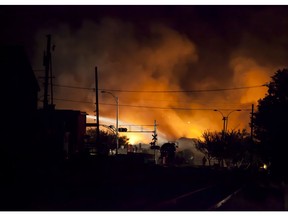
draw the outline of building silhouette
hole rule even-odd
[[[73,155],[84,152],[84,145],[83,141],[86,128],[86,113],[76,110],[57,110],[54,105],[47,108],[49,109],[38,109],[38,95],[40,88],[28,58],[23,47],[19,46],[0,46],[0,69],[2,76],[1,81],[2,91],[5,95],[2,98],[2,108],[4,108],[2,123],[3,132],[1,158],[11,165],[8,169],[11,167],[20,167],[27,162],[31,164],[37,161],[47,160],[50,162],[69,158]]]
[[[33,127],[32,123],[35,118],[35,114],[37,113],[37,103],[38,93],[40,89],[28,58],[23,47],[19,46],[0,46],[0,71],[2,76],[1,80],[2,92],[2,111],[4,109],[2,121],[3,134],[1,143],[4,150],[2,151],[2,159],[9,160],[12,164],[16,160],[21,160],[24,152],[29,152],[30,141],[33,139],[31,131]]]

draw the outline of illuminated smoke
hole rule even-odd
[[[151,142],[151,138],[154,130],[154,125],[146,125],[144,126],[132,125],[131,122],[127,122],[119,121],[119,127],[123,127],[128,129],[129,133],[124,132],[120,132],[120,136],[127,136],[129,139],[129,143],[132,144],[138,144],[143,142],[145,143],[149,143]],[[99,120],[101,122],[100,126],[105,125],[109,126],[111,125],[115,126],[115,120],[114,118],[110,118],[100,117]],[[167,142],[167,138],[166,135],[159,131],[157,131],[157,134],[158,142],[161,143]],[[95,121],[96,117],[92,115],[87,115],[87,122],[90,123],[95,123]]]
[[[227,88],[237,86],[247,86],[263,84],[269,80],[270,75],[274,72],[273,67],[262,67],[253,59],[242,55],[225,57],[224,66],[217,61],[217,55],[209,50],[205,56],[199,54],[200,47],[195,44],[191,38],[162,24],[151,25],[148,32],[141,36],[135,30],[135,26],[131,23],[109,18],[105,18],[98,23],[87,21],[83,22],[81,28],[72,30],[65,24],[60,24],[52,28],[39,31],[37,35],[37,50],[38,55],[35,59],[35,65],[42,63],[42,54],[45,47],[45,35],[50,33],[56,46],[53,59],[53,71],[55,78],[54,82],[61,85],[80,86],[95,88],[94,77],[94,66],[98,67],[99,88],[109,90],[117,89],[122,90],[153,91],[208,89]],[[180,137],[199,138],[204,130],[222,130],[222,118],[219,113],[213,112],[213,109],[227,109],[250,108],[252,103],[256,104],[257,100],[265,95],[266,87],[262,88],[233,91],[190,93],[186,92],[178,93],[118,92],[112,92],[119,97],[119,117],[121,121],[137,125],[152,125],[157,119],[159,133],[164,133],[163,137],[168,140],[175,140]],[[57,109],[79,109],[93,115],[95,110],[95,92],[87,90],[54,87],[54,97],[60,99],[66,99],[91,102],[91,103],[79,103],[55,100]],[[100,115],[115,120],[115,101],[111,95],[99,93]],[[249,127],[249,112],[241,112],[230,115],[228,129],[240,129],[244,127]],[[159,108],[182,108],[192,108],[193,110],[165,109]]]

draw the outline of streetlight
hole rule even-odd
[[[101,93],[105,93],[109,94],[115,99],[116,103],[116,156],[118,153],[119,144],[118,131],[118,123],[119,119],[118,121],[119,115],[119,100],[117,96],[116,96],[112,93],[108,91],[101,91]]]
[[[238,111],[238,112],[242,110],[239,109],[230,111],[227,116],[223,116],[225,115],[219,110],[215,109],[214,111],[218,112],[222,115],[223,119],[222,118],[223,122],[223,132],[224,134],[227,130],[228,126],[228,118],[231,113]]]

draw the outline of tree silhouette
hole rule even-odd
[[[196,145],[196,148],[203,153],[204,153],[208,161],[209,166],[211,165],[211,161],[213,158],[216,159],[220,160],[221,157],[222,159],[223,148],[222,137],[222,133],[217,132],[205,131],[204,131],[202,135],[202,136],[204,140],[201,140],[199,139]]]
[[[272,79],[268,85],[268,91],[264,98],[258,101],[258,110],[255,114],[253,118],[256,138],[260,141],[262,149],[262,153],[271,164],[272,173],[283,176],[284,173],[287,177],[287,172],[285,168],[288,164],[287,157],[287,153],[288,145],[287,147],[288,111],[288,69],[282,69],[284,70],[279,70],[271,77]]]
[[[206,131],[202,134],[203,140],[198,140],[197,145],[196,143],[196,148],[203,153],[204,153],[209,165],[211,165],[211,160],[214,159],[218,160],[219,165],[223,166],[225,160],[227,165],[239,166],[238,167],[244,163],[250,163],[248,155],[250,154],[251,146],[250,138],[250,134],[244,130],[240,131],[240,130],[236,131],[232,130],[233,131],[228,131],[223,134],[223,132],[219,132],[215,131],[215,132]]]
[[[110,149],[116,149],[116,143],[115,134],[112,133],[107,131],[101,130],[100,131],[99,143],[97,143],[98,151],[100,151],[100,154],[104,155],[108,155]],[[88,135],[89,139],[89,143],[95,143],[96,141],[96,129],[88,129],[86,133]],[[122,146],[127,146],[129,143],[129,138],[128,138],[125,136],[120,136],[119,139],[119,147]]]
[[[241,165],[246,164],[246,165],[251,163],[250,158],[252,149],[251,136],[244,128],[242,131],[238,130],[238,131],[233,130],[226,133],[224,142],[225,146],[224,159],[226,159],[226,163],[230,163],[234,166],[240,167]]]

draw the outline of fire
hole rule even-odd
[[[99,89],[114,90],[123,90],[113,92],[119,99],[119,121],[135,125],[153,125],[154,120],[157,120],[157,132],[162,135],[160,141],[175,140],[181,137],[199,138],[205,130],[222,130],[223,125],[222,116],[218,113],[212,111],[215,109],[222,110],[225,116],[232,109],[249,109],[252,103],[256,105],[258,100],[265,95],[266,88],[254,88],[235,91],[209,92],[190,92],[186,90],[201,89],[223,89],[231,87],[261,85],[268,81],[275,68],[262,66],[254,59],[243,56],[228,55],[224,65],[217,64],[203,54],[198,46],[186,35],[163,25],[153,25],[145,38],[135,37],[131,23],[127,23],[117,20],[107,18],[98,23],[84,22],[81,29],[72,34],[66,32],[65,28],[57,34],[53,36],[56,43],[62,45],[57,48],[56,59],[54,66],[55,76],[55,83],[74,86],[95,87],[94,68],[96,64],[98,68]],[[84,103],[57,100],[56,108],[71,108],[80,110],[91,114],[95,113],[95,91],[76,89],[55,88],[55,98],[61,98],[86,102]],[[104,122],[104,116],[108,125],[115,125],[116,113],[116,106],[115,101],[111,96],[99,93],[100,122]],[[235,129],[249,128],[249,111],[236,112],[229,116],[228,130]],[[130,139],[130,143],[151,142],[151,134],[138,134],[126,133],[125,135]],[[39,56],[43,52],[41,48]],[[166,92],[173,90],[178,92]],[[62,63],[70,62],[66,65]]]
[[[136,144],[143,143],[148,144],[152,141],[153,125],[150,125],[146,127],[134,125],[131,123],[124,122],[120,120],[119,121],[120,127],[128,128],[128,132],[119,132],[119,136],[125,136],[130,139],[129,140],[129,144]],[[108,126],[113,125],[115,128],[115,119],[100,116],[99,118],[100,122],[100,128],[102,124]],[[92,115],[87,115],[87,123],[95,123],[95,121],[96,117]],[[160,130],[158,133],[159,139],[162,143],[163,142],[167,141],[161,132]]]
[[[136,145],[140,143],[144,143],[149,144],[150,141],[151,143],[151,134],[149,134],[150,136],[142,134],[134,133],[122,133],[119,135],[124,136],[125,136],[129,138],[129,144]]]

